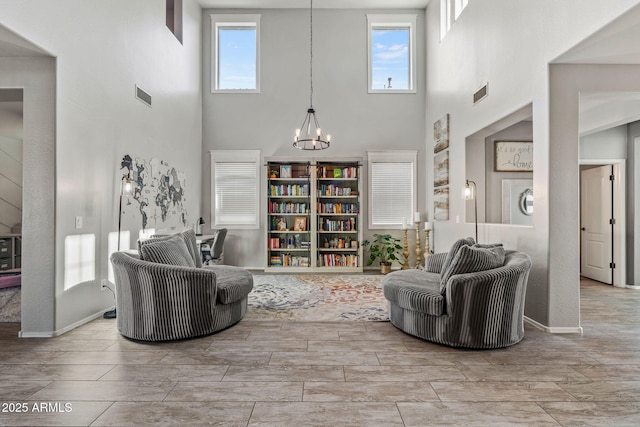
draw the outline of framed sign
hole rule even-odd
[[[495,171],[500,172],[533,172],[533,141],[495,141]]]

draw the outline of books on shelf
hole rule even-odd
[[[339,231],[346,232],[357,231],[356,225],[356,221],[355,216],[346,220],[332,220],[328,218],[324,218],[321,225],[323,231]]]
[[[340,197],[354,197],[358,196],[358,191],[353,189],[349,187],[338,186],[333,184],[322,184],[318,185],[317,196],[324,197],[329,197],[333,196]]]
[[[353,179],[357,178],[357,173],[358,167],[352,166],[343,167],[337,166],[327,165],[329,166],[317,166],[317,178],[344,178]]]
[[[309,208],[309,203],[298,203],[278,201],[269,201],[269,213],[286,214],[306,214]]]
[[[276,267],[285,266],[290,267],[288,266],[310,267],[309,256],[294,256],[290,254],[282,254],[280,255],[271,255],[270,260],[270,265]]]
[[[270,196],[309,196],[309,184],[278,184],[280,185],[270,184]]]
[[[338,267],[345,271],[362,271],[362,249],[358,243],[362,238],[360,211],[362,185],[358,171],[361,161],[354,159],[348,160],[328,159],[312,162],[285,158],[267,159],[266,169],[268,176],[266,183],[267,220],[266,224],[267,268],[271,268],[294,271],[324,271],[328,268]]]
[[[359,203],[322,203],[318,202],[316,205],[316,209],[317,213],[322,214],[359,214]]]
[[[318,259],[318,263],[320,266],[331,267],[358,267],[358,255],[350,254],[342,254],[328,253],[319,255]]]

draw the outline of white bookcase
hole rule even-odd
[[[267,262],[266,271],[277,272],[363,272],[362,252],[361,177],[361,159],[327,159],[312,161],[281,158],[266,159],[267,187]]]

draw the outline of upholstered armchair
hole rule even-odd
[[[449,253],[439,253],[428,257],[425,270],[412,269],[398,271],[388,274],[383,280],[383,292],[389,303],[390,320],[393,325],[407,333],[426,340],[455,347],[476,348],[500,348],[518,343],[524,336],[524,324],[523,317],[526,288],[531,265],[530,257],[522,252],[505,250],[500,247],[475,247],[472,241],[457,242]]]
[[[139,255],[123,252],[114,252],[111,257],[115,275],[117,326],[123,336],[137,340],[150,341],[174,340],[210,334],[226,328],[240,321],[246,313],[248,296],[253,287],[253,277],[247,270],[238,267],[223,266],[198,267],[200,257],[196,250],[195,233],[188,231],[172,236],[154,238],[139,242]]]

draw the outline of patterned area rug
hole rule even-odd
[[[0,322],[21,322],[21,287],[19,286],[1,289],[0,290]]]
[[[382,275],[341,275],[333,274],[319,275],[315,274],[285,275],[264,274],[266,275],[254,275],[254,289],[249,295],[248,302],[249,306],[245,320],[284,320],[307,321],[388,321],[387,302],[383,295],[381,285]]]

